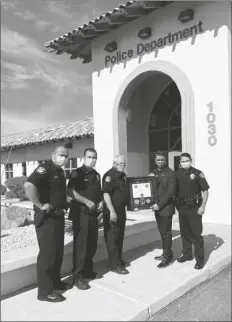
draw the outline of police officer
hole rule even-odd
[[[70,207],[70,215],[69,219],[71,219],[73,223],[74,240],[73,241],[73,283],[81,290],[86,290],[90,287],[88,283],[89,278],[90,279],[102,278],[102,274],[98,274],[93,271],[93,258],[97,249],[98,235],[98,216],[101,211],[102,213],[103,203],[101,187],[101,181],[99,173],[94,170],[97,159],[97,152],[92,148],[87,148],[84,152],[84,163],[82,166],[71,172],[70,179],[68,183],[68,194],[73,200]]]
[[[179,213],[179,221],[183,247],[183,255],[176,260],[181,263],[192,259],[192,245],[194,243],[196,263],[194,267],[196,269],[202,269],[204,265],[204,241],[202,235],[202,215],[204,214],[206,205],[208,198],[208,192],[209,186],[206,180],[204,173],[196,168],[192,167],[192,162],[191,155],[187,153],[182,153],[180,157],[180,169],[176,172],[177,178],[177,191],[176,206]]]
[[[125,207],[128,201],[127,197],[126,174],[123,172],[125,168],[126,164],[126,158],[122,155],[117,155],[114,159],[113,167],[104,174],[103,179],[103,194],[105,203],[104,206],[103,213],[104,233],[110,266],[112,271],[118,274],[127,274],[130,272],[125,268],[126,264],[122,259],[122,254],[124,234],[125,230],[126,218],[126,214]]]
[[[157,260],[162,260],[157,267],[162,268],[167,266],[171,263],[173,259],[172,244],[172,218],[175,211],[175,205],[174,198],[176,191],[176,176],[174,171],[167,166],[165,154],[161,151],[157,151],[155,155],[155,162],[158,167],[151,172],[150,176],[155,176],[155,183],[156,187],[155,196],[156,203],[151,207],[154,212],[159,232],[161,236],[162,242],[163,254],[154,258]]]
[[[36,233],[39,247],[39,253],[37,259],[38,301],[58,302],[66,300],[63,296],[54,290],[65,290],[69,288],[68,284],[62,283],[60,276],[61,268],[63,259],[64,245],[64,209],[67,209],[66,183],[66,179],[62,168],[67,161],[68,155],[67,149],[59,145],[53,152],[51,160],[36,168],[34,172],[29,176],[25,184],[25,190],[28,197],[34,205]]]

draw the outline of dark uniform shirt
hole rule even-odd
[[[110,195],[113,206],[122,207],[124,208],[128,203],[128,197],[126,179],[126,175],[124,172],[120,172],[115,168],[113,167],[105,173],[103,177],[103,191],[104,193],[108,193]]]
[[[55,209],[67,209],[66,188],[66,180],[63,169],[55,165],[51,159],[50,161],[46,162],[41,166],[37,167],[28,178],[27,181],[35,185],[38,189],[39,199],[42,204],[48,203]]]
[[[209,189],[210,186],[205,178],[204,174],[199,170],[193,167],[190,167],[190,168],[186,170],[182,169],[177,170],[176,174],[177,178],[177,197],[182,198],[186,198],[192,196],[197,195],[201,193],[201,191],[205,191]]]
[[[93,169],[89,169],[84,165],[79,168],[76,169],[71,172],[70,179],[68,183],[68,188],[74,189],[77,192],[82,196],[91,201],[97,204],[102,201],[101,182],[99,173]],[[74,201],[74,203],[79,204],[79,203]]]

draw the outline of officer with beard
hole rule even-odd
[[[84,164],[79,168],[71,172],[70,179],[68,183],[68,196],[72,198],[70,209],[70,215],[69,219],[71,219],[73,223],[73,232],[74,236],[73,245],[73,283],[81,290],[86,290],[90,288],[88,281],[94,279],[101,278],[102,274],[98,274],[93,271],[93,258],[97,249],[98,235],[98,216],[102,211],[103,205],[100,174],[94,170],[97,159],[97,152],[92,148],[87,148],[84,152]]]
[[[68,152],[66,148],[59,146],[55,148],[52,154],[51,160],[36,168],[32,174],[28,178],[24,186],[27,195],[29,199],[34,205],[34,213],[36,233],[39,247],[39,252],[37,261],[38,301],[59,302],[66,300],[63,296],[55,291],[58,290],[63,291],[71,287],[67,284],[61,282],[60,274],[63,259],[64,247],[64,210],[67,209],[66,180],[62,167],[66,164],[68,156]]]
[[[105,203],[103,211],[104,234],[108,255],[111,271],[112,271],[118,274],[127,274],[130,272],[124,267],[130,264],[125,262],[122,259],[122,253],[124,236],[126,220],[126,212],[125,207],[128,202],[128,198],[126,180],[126,175],[124,171],[126,164],[126,158],[122,155],[117,155],[114,159],[113,167],[104,174],[103,179],[103,194]]]
[[[172,218],[175,211],[175,203],[174,199],[176,191],[176,176],[174,171],[167,166],[165,154],[161,151],[157,151],[155,155],[155,162],[158,167],[151,172],[150,176],[155,176],[156,191],[155,196],[156,203],[151,207],[155,214],[158,229],[160,233],[162,241],[163,254],[154,258],[157,260],[161,260],[157,267],[162,268],[167,266],[171,263],[173,259],[172,244]]]
[[[192,260],[192,244],[194,245],[196,262],[194,269],[202,269],[204,265],[204,241],[202,235],[202,215],[204,214],[206,205],[208,198],[208,192],[209,186],[207,181],[203,172],[193,167],[192,166],[192,159],[190,154],[186,153],[182,153],[180,157],[180,169],[176,172],[177,178],[177,190],[176,207],[179,212],[179,219],[181,238],[182,236],[183,254],[176,260],[180,263],[190,260]]]

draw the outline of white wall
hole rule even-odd
[[[183,112],[183,119],[188,112],[188,105],[194,104],[194,108],[191,112],[191,122],[185,123],[183,131],[188,131],[188,127],[194,127],[195,132],[194,138],[189,135],[184,146],[184,150],[194,151],[195,166],[204,172],[211,187],[208,205],[204,218],[205,222],[226,223],[231,223],[231,181],[230,176],[231,164],[230,149],[231,145],[230,126],[230,111],[231,107],[230,96],[231,85],[230,80],[230,56],[231,6],[230,2],[201,2],[175,2],[167,7],[150,14],[94,40],[93,45],[93,108],[95,132],[95,146],[99,153],[98,169],[102,174],[111,166],[114,153],[119,152],[118,117],[114,109],[120,99],[119,95],[126,89],[133,74],[137,75],[146,69],[148,65],[157,66],[157,70],[167,73],[176,83],[181,93],[182,98],[185,102],[185,108]],[[116,41],[121,52],[136,48],[141,41],[137,36],[138,31],[147,26],[152,26],[152,37],[144,42],[145,43],[167,36],[169,32],[174,33],[199,23],[200,20],[203,24],[203,33],[190,38],[145,54],[141,56],[133,56],[130,60],[105,67],[105,58],[107,54],[103,49],[108,42]],[[208,130],[207,115],[209,111],[207,104],[213,101],[213,111],[216,115],[216,131],[217,143],[214,147],[208,144]],[[183,24],[177,18],[181,10],[189,8],[194,9],[194,20]],[[186,82],[191,85],[191,94],[189,88],[184,90]],[[216,170],[221,163],[220,175],[216,175]],[[175,70],[179,71],[178,78]],[[221,160],[223,150],[223,164]],[[132,154],[129,158],[131,163]]]

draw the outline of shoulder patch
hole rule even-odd
[[[100,177],[98,173],[96,176],[96,178],[99,182],[100,181]]]
[[[198,175],[202,178],[205,178],[204,172],[203,174],[202,172]]]
[[[46,169],[43,167],[39,167],[36,169],[36,173],[37,172],[40,174],[45,174],[46,173]]]
[[[73,171],[72,173],[71,171],[70,177],[72,178],[76,178],[78,175],[79,174],[75,171]]]
[[[110,176],[106,176],[105,181],[106,182],[111,182],[111,177]]]

